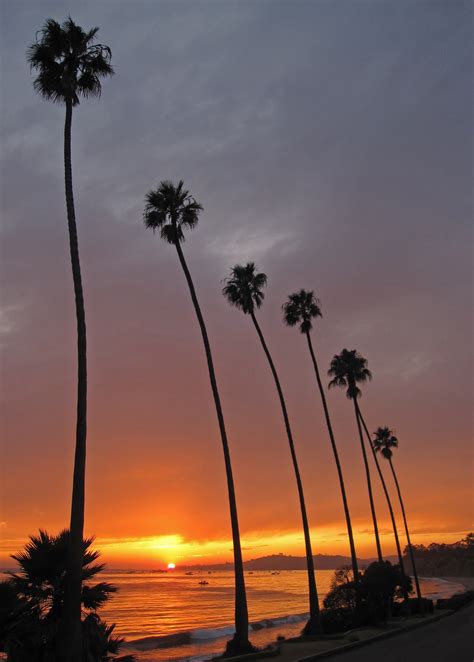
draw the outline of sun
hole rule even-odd
[[[167,564],[169,565],[167,566],[169,570],[172,570],[176,568],[175,563],[171,562]]]

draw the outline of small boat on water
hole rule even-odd
[[[205,580],[201,580],[200,582],[199,580],[199,585],[208,585],[209,583],[209,582]]]
[[[187,576],[192,575],[193,575],[193,572],[189,571],[190,572],[186,572],[185,575],[189,575]]]

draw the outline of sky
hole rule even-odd
[[[232,559],[223,456],[199,330],[176,252],[143,226],[144,195],[163,179],[181,180],[204,208],[198,227],[189,233],[183,246],[208,326],[232,455],[244,555],[248,559],[272,553],[305,553],[296,487],[274,384],[250,319],[226,303],[220,291],[232,265],[253,260],[268,276],[265,301],[258,317],[282,379],[300,463],[315,553],[350,553],[337,476],[304,336],[282,324],[281,306],[288,294],[302,287],[314,290],[323,308],[312,335],[323,375],[341,348],[358,349],[368,360],[374,381],[364,386],[360,405],[371,431],[383,424],[395,429],[400,443],[395,459],[415,544],[458,540],[473,528],[472,471],[472,100],[471,3],[460,0],[216,1],[126,1],[70,2],[1,0],[1,226],[0,245],[1,411],[0,566],[40,527],[54,533],[68,525],[75,427],[75,322],[63,186],[63,109],[36,96],[24,53],[47,17],[63,21],[69,13],[84,28],[100,26],[99,40],[111,47],[116,75],[103,83],[102,98],[81,103],[73,115],[73,177],[87,315],[89,384],[86,526],[110,567],[149,567]],[[344,471],[359,556],[375,556],[368,498],[353,411],[342,389],[331,389],[328,399]],[[373,476],[384,554],[396,551],[386,506],[378,480]],[[388,466],[382,466],[395,498]]]

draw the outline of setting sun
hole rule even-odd
[[[473,323],[467,302],[472,296],[472,36],[473,0],[392,0],[175,2],[138,0],[73,2],[0,0],[0,75],[8,92],[0,97],[0,349],[0,456],[0,556],[0,662],[176,661],[277,656],[275,662],[297,662],[329,655],[349,661],[417,662],[474,659],[470,629],[474,608],[474,511],[472,497],[472,381]]]

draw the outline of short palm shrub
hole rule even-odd
[[[17,571],[10,573],[10,578],[0,583],[0,651],[7,653],[9,662],[58,662],[58,633],[64,606],[65,581],[68,558],[69,531],[65,530],[54,536],[40,530],[38,536],[31,536],[23,551],[11,556],[19,566]],[[93,582],[97,575],[104,569],[104,564],[96,563],[100,552],[91,549],[93,538],[83,540],[82,587],[82,645],[84,662],[102,662],[109,659],[109,654],[116,654],[123,640],[113,635],[114,626],[103,622],[97,612],[117,589],[107,582]]]

